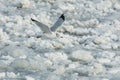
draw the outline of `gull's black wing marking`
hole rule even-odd
[[[39,26],[42,31],[46,33],[51,33],[50,28],[46,25],[36,20],[31,18],[31,19],[35,24]]]
[[[49,29],[54,32],[55,32],[59,26],[63,25],[62,24],[65,20],[64,14],[62,14],[52,27]]]

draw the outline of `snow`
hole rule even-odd
[[[26,80],[84,80],[119,80],[120,70],[120,50],[119,52],[120,46],[120,0],[13,0],[0,0],[0,58],[0,79],[18,79],[18,78]],[[51,27],[56,21],[63,12],[65,16],[65,22],[61,26],[55,33],[49,34],[44,34],[40,28],[31,21],[31,17]]]

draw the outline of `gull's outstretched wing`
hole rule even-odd
[[[51,31],[55,32],[58,27],[62,25],[62,24],[65,20],[64,14],[62,14],[56,22],[50,29]]]
[[[39,26],[44,33],[51,33],[50,28],[46,25],[36,20],[31,18],[31,19],[35,24]]]

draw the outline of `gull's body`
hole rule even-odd
[[[55,32],[58,28],[59,27],[61,26],[65,19],[64,14],[62,14],[51,28],[50,28],[46,25],[36,20],[31,18],[32,21],[36,23],[35,24],[39,26],[44,33],[50,33]]]

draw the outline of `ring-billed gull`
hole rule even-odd
[[[32,18],[31,19],[35,24],[39,26],[44,33],[48,33],[55,32],[58,28],[59,27],[60,27],[65,20],[64,14],[61,14],[61,15],[52,27],[50,28],[46,25]]]

